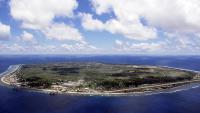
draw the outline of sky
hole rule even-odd
[[[200,55],[200,0],[0,0],[0,54],[130,54],[134,55],[139,54],[162,55]]]

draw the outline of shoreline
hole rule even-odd
[[[20,86],[20,84],[21,83],[17,82],[17,79],[15,75],[15,72],[18,71],[23,64],[19,64],[17,65],[13,65],[9,66],[7,70],[0,74],[1,80],[1,81],[4,85],[9,86],[13,88],[25,90],[31,91],[44,93],[52,95],[60,94],[71,95],[96,96],[129,96],[136,95],[149,94],[153,94],[157,92],[160,93],[167,91],[165,90],[170,90],[175,88],[184,87],[184,86],[189,84],[200,83],[200,78],[199,76],[200,72],[198,71],[188,70],[197,73],[198,78],[188,81],[183,81],[171,83],[159,84],[148,84],[134,88],[128,88],[117,90],[108,91],[100,92],[64,92],[58,91],[51,89],[43,89],[24,87]],[[176,69],[183,70],[187,71],[187,69],[176,68],[165,66],[157,66],[160,67],[164,67]]]
[[[5,80],[7,76],[8,78],[10,74],[11,75],[13,73],[14,73],[19,69],[22,64],[17,64],[19,65],[13,65],[9,66],[7,70],[6,70],[0,74],[1,80],[1,82],[5,84],[6,85],[10,86],[11,84],[11,83]]]

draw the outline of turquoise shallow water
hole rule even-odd
[[[200,88],[196,86],[200,84],[192,84],[194,85],[184,87],[185,90],[175,92],[175,90],[167,92],[156,94],[136,96],[109,97],[95,96],[72,96],[62,95],[50,96],[46,94],[35,92],[21,90],[19,91],[14,91],[10,88],[4,86],[0,86],[0,113],[200,113]],[[24,63],[22,64],[33,63],[47,63],[51,62],[74,61],[92,61],[109,63],[132,64],[160,65],[167,66],[196,70],[200,70],[200,57],[196,56],[173,56],[163,57],[141,56],[50,56],[46,56],[37,55],[33,56],[0,56],[0,73],[7,69],[10,65],[15,64]]]

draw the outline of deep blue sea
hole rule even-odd
[[[75,96],[61,95],[51,96],[47,94],[22,90],[23,91],[14,91],[10,88],[4,86],[0,86],[0,113],[200,113],[200,87],[176,92],[172,93],[163,93],[150,95],[134,96],[109,97],[97,96]],[[7,69],[9,65],[16,64],[22,64],[62,62],[66,61],[75,62],[85,62],[89,61],[96,62],[100,62],[118,64],[132,64],[159,65],[176,67],[181,68],[190,69],[200,71],[200,56],[136,56],[122,56],[118,55],[112,56],[99,56],[89,55],[85,56],[77,55],[29,55],[12,55],[14,56],[6,55],[2,55],[0,58],[0,73]]]

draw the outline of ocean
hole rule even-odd
[[[189,87],[187,90],[183,90],[175,92],[167,92],[155,94],[135,96],[108,96],[110,97],[102,96],[78,96],[60,95],[52,96],[43,93],[24,90],[15,91],[11,88],[0,85],[0,113],[200,113],[200,87],[195,87],[200,84],[196,84],[193,88]],[[5,71],[10,65],[17,64],[29,64],[61,62],[99,62],[117,64],[129,64],[146,65],[169,66],[179,68],[189,69],[193,70],[200,71],[200,56],[137,56],[115,55],[53,55],[0,55],[0,72]]]

